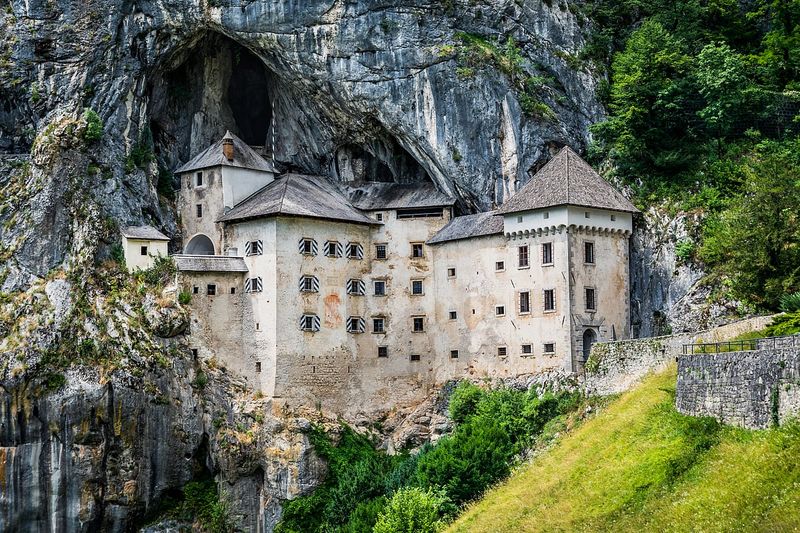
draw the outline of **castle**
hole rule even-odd
[[[175,255],[181,290],[191,294],[191,347],[197,358],[213,358],[246,379],[253,389],[292,405],[324,406],[342,412],[379,410],[420,400],[432,387],[459,377],[505,377],[556,370],[579,373],[594,341],[629,337],[629,239],[635,207],[567,146],[501,207],[491,212],[453,217],[455,200],[430,182],[407,184],[376,182],[335,184],[323,177],[290,173],[278,176],[274,166],[229,132],[226,136],[175,171],[180,178],[178,210],[182,228],[184,254]]]

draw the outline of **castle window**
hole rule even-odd
[[[505,271],[505,262],[503,261],[496,261],[495,264],[495,270],[496,272],[500,272]]]
[[[412,280],[412,295],[423,295],[424,293],[424,289],[423,280]]]
[[[457,311],[453,310],[449,311],[449,319],[452,320],[456,320],[457,318]]]
[[[457,350],[452,350],[451,349],[450,354],[451,359],[457,359],[459,356],[459,351]]]
[[[416,333],[420,333],[425,331],[425,316],[418,316],[416,317],[412,317],[413,323],[413,327],[412,331]]]
[[[448,278],[452,279],[456,277],[456,269],[455,267],[451,267],[447,269],[447,274]]]
[[[596,294],[594,288],[585,288],[585,307],[587,311],[596,311]]]
[[[595,264],[595,256],[594,243],[587,240],[584,244],[584,262],[587,264]]]
[[[388,357],[388,347],[386,346],[379,346],[377,349],[377,356],[380,358],[384,358]]]
[[[347,293],[351,295],[356,295],[363,296],[365,293],[365,284],[363,280],[357,279],[350,279],[347,283]]]
[[[303,314],[300,319],[300,329],[304,331],[316,332],[320,330],[320,320],[318,316],[313,314]]]
[[[140,249],[140,254],[143,256],[147,256],[148,254],[148,246],[141,246]]]
[[[383,221],[383,213],[376,213],[375,216],[376,220],[379,221]]]
[[[203,172],[201,171],[196,173],[196,177],[195,184],[198,188],[199,187],[203,186]]]
[[[549,219],[550,214],[549,211],[545,211],[543,214],[543,219]]]
[[[532,355],[533,351],[532,344],[523,344],[521,347],[521,353],[523,356],[526,355]]]
[[[424,248],[422,243],[412,243],[411,246],[412,248],[412,252],[411,257],[414,258],[423,258],[424,256]]]
[[[530,291],[521,291],[519,294],[519,314],[530,314]]]
[[[236,294],[236,287],[231,287],[230,290],[230,294],[232,295]]]
[[[421,358],[419,354],[411,354],[410,357],[410,361],[415,362],[421,361],[420,360]]]
[[[553,265],[553,242],[542,243],[542,265]]]
[[[262,365],[261,362],[256,362],[255,365],[255,372],[257,373],[261,373],[262,369]]]
[[[505,316],[505,306],[503,305],[497,305],[495,308],[495,312],[496,316],[500,317]]]
[[[517,218],[517,222],[520,223],[524,222],[522,221],[524,220],[522,215],[519,215]]]
[[[208,284],[207,287],[207,295],[216,295],[216,285],[214,284]]]
[[[529,248],[526,244],[518,247],[518,264],[519,268],[525,268],[529,267]]]
[[[363,318],[358,316],[348,317],[346,325],[347,332],[352,333],[364,333],[365,329],[365,322]]]
[[[342,257],[343,253],[343,249],[342,244],[336,241],[326,241],[324,245],[324,255],[328,257],[335,258]]]
[[[347,245],[348,254],[348,258],[353,259],[363,259],[363,248],[361,244],[352,242]]]
[[[202,218],[203,214],[203,208],[202,204],[196,204],[196,214],[197,218]]]
[[[197,359],[199,354],[199,350],[196,348],[192,348],[191,351],[191,353],[194,359]]]
[[[616,219],[616,215],[612,214],[610,216],[610,220],[613,221],[617,220]]]
[[[298,246],[299,252],[304,255],[308,255],[313,256],[317,255],[318,251],[318,247],[316,241],[313,239],[308,238],[304,238],[299,241]]]
[[[497,354],[499,357],[503,357],[507,356],[507,347],[505,346],[499,346],[497,349]]]
[[[249,241],[245,243],[245,256],[262,255],[263,253],[263,244],[261,240],[256,240],[254,241]]]
[[[545,343],[544,345],[543,352],[546,354],[551,354],[555,353],[555,343]]]
[[[385,243],[375,244],[375,257],[379,260],[383,260],[387,259],[387,246]]]
[[[544,312],[550,312],[555,311],[555,304],[556,306],[555,297],[555,293],[554,289],[545,289],[544,292]]]
[[[385,333],[385,318],[381,317],[374,317],[373,320],[373,330],[372,328],[373,333]]]
[[[586,211],[584,213],[585,218],[590,218],[590,212]]]
[[[386,296],[386,282],[383,280],[373,280],[374,296]]]
[[[299,285],[299,292],[319,292],[319,281],[317,277],[309,275],[305,275],[300,278]]]
[[[192,290],[192,294],[199,294],[199,287],[197,286],[193,286]]]
[[[262,292],[263,288],[262,279],[261,277],[256,277],[252,278],[245,279],[244,289],[246,293],[251,293]]]

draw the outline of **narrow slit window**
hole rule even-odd
[[[197,218],[202,218],[203,214],[203,208],[202,204],[196,204],[196,214]]]
[[[585,288],[585,307],[587,311],[596,311],[596,293],[594,288]]]
[[[199,187],[203,186],[203,172],[197,172],[196,175],[196,186]]]

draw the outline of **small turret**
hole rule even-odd
[[[222,140],[222,149],[224,157],[229,161],[234,161],[234,143],[232,135],[228,130]]]

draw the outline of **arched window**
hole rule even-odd
[[[185,253],[191,255],[215,255],[214,245],[210,238],[202,234],[198,234],[192,238],[186,246]]]

